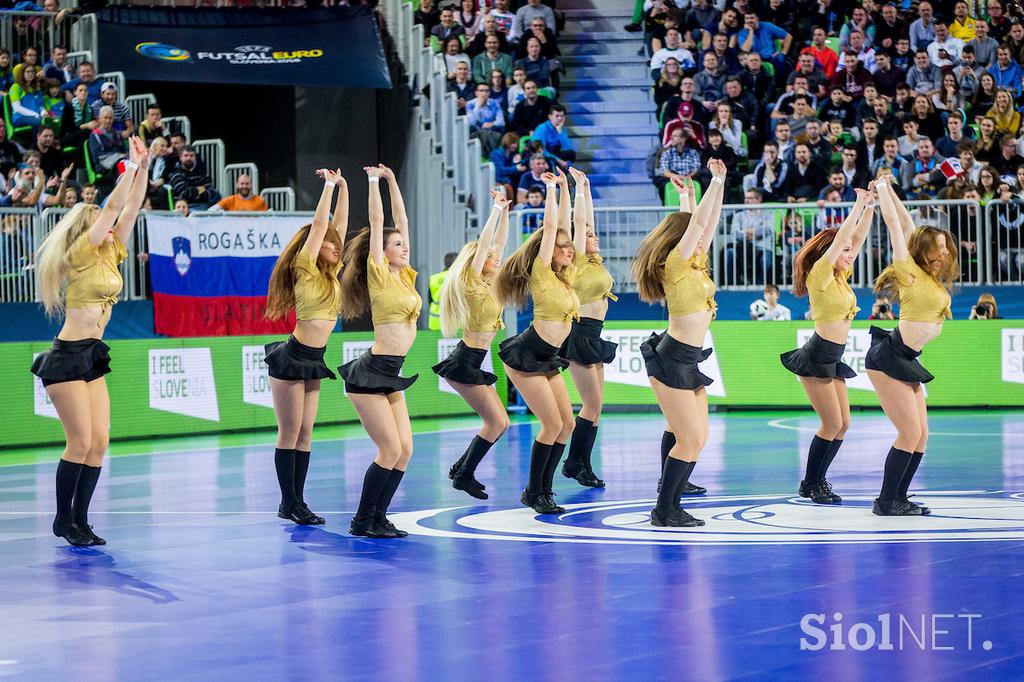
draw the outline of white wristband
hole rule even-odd
[[[139,168],[138,164],[134,162],[130,161],[126,162],[126,169],[129,169],[134,170]]]
[[[326,187],[333,188],[336,186],[336,183],[331,181],[326,181],[325,183]]]
[[[368,176],[368,181],[371,183],[379,183],[381,177],[377,176]]]
[[[710,182],[713,183],[720,184],[724,184],[724,180],[719,177],[716,176],[712,177]]]
[[[546,183],[546,188],[549,189],[555,188],[557,187],[557,183]]]

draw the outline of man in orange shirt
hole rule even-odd
[[[252,194],[252,181],[249,175],[242,175],[238,177],[236,184],[236,194],[231,195],[220,200],[217,205],[223,210],[228,211],[265,211],[269,209],[262,196]]]
[[[838,63],[838,54],[833,50],[825,45],[826,35],[825,30],[817,26],[812,33],[812,44],[801,51],[801,54],[806,53],[811,54],[819,65],[821,69],[830,79],[835,73]]]

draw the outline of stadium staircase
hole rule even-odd
[[[652,86],[647,69],[648,58],[644,55],[642,33],[627,33],[623,28],[632,18],[632,5],[625,6],[620,0],[559,0],[558,7],[566,13],[565,29],[558,39],[566,74],[562,79],[559,99],[567,108],[569,133],[578,146],[578,165],[590,175],[596,204],[605,206],[648,205],[658,197],[646,171],[646,158],[658,142]]]

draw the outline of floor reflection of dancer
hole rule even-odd
[[[40,297],[47,314],[66,318],[50,349],[35,359],[31,371],[40,378],[64,428],[66,444],[56,471],[57,513],[52,527],[53,533],[75,546],[104,545],[106,541],[94,533],[88,521],[88,511],[109,442],[110,404],[105,377],[110,371],[109,347],[101,340],[124,282],[118,266],[127,255],[126,247],[147,191],[148,152],[137,136],[130,138],[129,162],[103,207],[79,203],[62,218],[41,244],[35,258]]]
[[[581,407],[576,419],[567,457],[562,469],[563,475],[589,487],[604,487],[604,481],[598,478],[593,470],[591,459],[603,403],[604,381],[604,365],[614,360],[617,345],[600,337],[609,306],[608,300],[618,300],[611,291],[614,282],[601,257],[599,239],[596,232],[590,184],[586,175],[574,168],[569,168],[576,183],[576,197],[573,215],[573,229],[575,276],[573,284],[580,301],[580,319],[572,323],[572,330],[562,347],[559,355],[569,361],[569,370],[581,400]],[[563,197],[563,204],[568,205],[568,197]]]
[[[571,331],[572,320],[578,319],[579,300],[573,288],[574,260],[573,243],[568,233],[558,228],[558,182],[562,184],[561,202],[569,201],[566,178],[546,173],[541,176],[547,187],[543,225],[529,237],[500,268],[496,290],[499,301],[522,308],[529,294],[533,301],[533,323],[525,331],[501,342],[499,353],[510,379],[534,415],[539,419],[541,427],[532,447],[528,485],[521,496],[521,502],[541,514],[560,513],[565,510],[554,502],[553,479],[556,468],[573,429],[574,411],[561,374],[567,363],[558,356],[559,349]]]
[[[651,513],[651,523],[656,526],[690,527],[704,525],[704,521],[695,518],[680,507],[679,498],[708,438],[708,404],[706,388],[713,381],[699,371],[698,364],[712,353],[701,348],[716,310],[715,286],[708,273],[708,255],[720,216],[727,170],[724,161],[713,159],[707,163],[713,178],[700,203],[692,213],[692,185],[677,179],[672,180],[680,192],[681,210],[666,217],[640,244],[632,267],[642,300],[649,303],[666,302],[669,314],[668,330],[661,334],[653,334],[641,347],[651,385],[668,424],[663,440],[663,468],[657,504]]]
[[[359,506],[349,528],[352,535],[382,538],[406,537],[407,533],[396,528],[387,518],[386,513],[412,456],[413,442],[411,426],[403,391],[413,384],[417,376],[406,378],[399,376],[406,356],[416,337],[416,323],[423,303],[415,287],[416,273],[409,265],[410,248],[408,224],[404,203],[394,172],[382,166],[366,168],[369,184],[369,225],[347,243],[343,258],[341,314],[344,319],[359,317],[369,310],[372,317],[374,340],[372,348],[358,358],[338,368],[348,395],[364,428],[377,448],[376,457],[365,473]],[[388,185],[395,227],[386,229],[379,183],[383,177]]]
[[[316,171],[325,181],[311,224],[301,228],[287,245],[276,263],[270,279],[266,315],[268,319],[279,319],[295,308],[296,326],[287,341],[267,344],[265,361],[269,368],[270,383],[278,429],[274,460],[281,493],[278,516],[303,525],[321,525],[325,521],[309,509],[304,498],[304,487],[310,462],[311,436],[318,409],[321,380],[337,378],[324,361],[327,342],[336,324],[340,306],[341,286],[338,277],[348,220],[349,200],[347,184],[338,171],[322,170]],[[330,208],[336,186],[339,192],[332,225],[330,221]]]
[[[479,238],[464,245],[450,269],[440,293],[440,319],[442,334],[450,339],[461,329],[463,338],[446,359],[432,368],[474,409],[483,421],[483,425],[462,456],[452,465],[449,474],[455,488],[479,499],[488,499],[485,487],[475,477],[476,467],[509,426],[509,420],[504,403],[493,386],[496,381],[496,375],[481,370],[481,366],[497,332],[504,328],[501,305],[494,295],[493,281],[499,269],[508,234],[508,209],[511,202],[498,190],[492,193],[493,207]]]
[[[815,330],[810,339],[799,349],[782,354],[782,364],[799,377],[812,406],[820,419],[820,426],[809,447],[805,475],[799,486],[799,495],[821,504],[839,504],[842,498],[834,493],[825,476],[842,443],[850,422],[850,410],[846,380],[856,376],[854,370],[842,361],[851,324],[858,310],[857,299],[848,281],[852,274],[852,267],[871,228],[874,212],[873,191],[857,190],[857,201],[840,228],[823,230],[806,243],[795,255],[793,293],[797,296],[808,296]]]
[[[915,228],[912,217],[887,181],[880,181],[877,186],[879,205],[888,231],[893,257],[893,263],[881,273],[875,283],[875,290],[899,301],[900,313],[898,326],[890,331],[871,327],[871,345],[865,359],[868,376],[878,396],[883,411],[897,429],[897,437],[886,458],[881,492],[872,507],[875,515],[927,515],[928,508],[911,502],[908,497],[909,486],[923,458],[928,435],[926,398],[922,384],[935,378],[917,361],[923,347],[941,333],[944,320],[951,317],[950,289],[959,276],[957,242],[948,231],[929,226]]]

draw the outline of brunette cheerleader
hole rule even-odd
[[[449,472],[453,487],[479,499],[489,499],[484,487],[475,477],[476,469],[482,459],[510,425],[504,403],[493,387],[497,377],[492,373],[481,370],[482,363],[498,330],[503,329],[502,306],[495,298],[493,284],[507,240],[509,200],[499,191],[494,191],[492,210],[479,238],[466,244],[450,268],[440,294],[440,318],[442,333],[449,339],[462,329],[462,339],[446,359],[433,367],[433,371],[444,379],[474,410],[483,420],[483,426],[466,451],[452,466]]]
[[[571,330],[572,322],[578,319],[579,300],[573,287],[574,265],[574,248],[569,234],[558,228],[557,219],[559,201],[556,176],[546,172],[541,176],[546,186],[545,208],[542,227],[531,235],[502,266],[498,274],[496,291],[499,301],[523,308],[529,295],[533,301],[533,323],[523,332],[500,343],[499,355],[505,366],[507,374],[533,414],[540,420],[541,428],[532,447],[528,485],[521,496],[522,503],[542,514],[560,513],[565,510],[555,503],[552,486],[554,474],[573,429],[573,409],[560,372],[568,363],[557,355]],[[568,196],[563,195],[560,201],[568,201]]]
[[[604,365],[614,360],[617,344],[602,339],[601,335],[610,300],[618,300],[612,292],[613,278],[604,266],[594,222],[594,214],[589,180],[585,174],[574,168],[569,168],[576,184],[576,196],[573,217],[574,261],[575,269],[574,288],[580,300],[580,320],[572,322],[572,328],[558,355],[569,361],[569,370],[581,400],[581,407],[576,419],[567,457],[562,469],[563,475],[589,487],[604,487],[604,483],[593,471],[591,457],[603,403]],[[568,195],[563,197],[563,204],[568,206]]]
[[[338,276],[348,219],[349,199],[346,182],[339,172],[323,169],[316,172],[325,182],[311,225],[303,226],[285,248],[270,277],[266,318],[279,319],[295,308],[296,326],[287,341],[267,344],[265,361],[269,368],[270,383],[278,429],[275,463],[281,494],[278,516],[302,525],[323,525],[324,519],[311,512],[304,499],[304,486],[310,462],[311,436],[317,413],[321,380],[337,378],[324,362],[327,341],[337,322],[340,304],[340,284]],[[332,226],[328,217],[336,185],[339,193]]]
[[[405,472],[412,454],[413,443],[411,426],[403,391],[415,382],[417,375],[407,378],[399,376],[405,357],[414,342],[422,301],[415,287],[417,272],[411,268],[408,223],[403,199],[393,171],[381,165],[366,168],[369,184],[369,225],[348,242],[344,251],[340,309],[343,319],[356,318],[370,310],[375,338],[372,348],[358,358],[338,368],[348,395],[364,428],[377,448],[377,455],[365,473],[358,510],[350,525],[350,534],[379,538],[405,537],[407,533],[396,528],[386,517],[387,510]],[[387,181],[395,227],[385,229],[380,187],[381,178]]]
[[[726,166],[721,160],[711,159],[707,164],[712,176],[708,189],[693,214],[683,210],[668,216],[641,242],[632,268],[642,301],[653,303],[665,301],[669,312],[668,330],[661,334],[653,334],[641,347],[651,385],[668,426],[663,441],[664,463],[657,504],[651,513],[651,523],[656,526],[692,527],[704,525],[704,521],[695,518],[679,507],[679,498],[708,436],[708,405],[706,387],[713,381],[698,370],[698,363],[710,356],[711,350],[700,349],[716,310],[715,286],[708,273],[708,252],[716,232],[723,200]],[[689,207],[690,186],[674,177],[673,182],[680,191],[682,207]]]
[[[846,380],[857,376],[853,369],[841,361],[850,327],[858,310],[856,297],[849,283],[853,265],[868,234],[874,214],[872,182],[869,191],[858,190],[856,203],[839,229],[824,229],[806,243],[795,256],[793,293],[797,296],[808,296],[815,327],[814,333],[802,348],[781,354],[782,365],[798,376],[820,421],[820,426],[809,447],[805,476],[799,487],[799,495],[821,504],[839,504],[842,497],[833,493],[825,474],[842,444],[850,422],[850,410]]]
[[[124,283],[119,268],[127,253],[125,248],[146,195],[149,159],[147,150],[138,137],[131,137],[129,162],[103,207],[79,203],[62,218],[40,245],[35,259],[40,298],[48,316],[64,316],[64,322],[50,349],[35,359],[31,371],[40,378],[65,431],[66,445],[56,471],[57,512],[52,528],[54,534],[75,546],[103,545],[107,542],[95,534],[88,520],[88,510],[109,441],[110,401],[104,376],[110,372],[109,348],[101,339]]]
[[[875,515],[928,515],[928,508],[911,502],[908,497],[909,486],[922,460],[928,436],[926,399],[922,384],[935,378],[917,361],[922,348],[941,333],[944,320],[952,317],[950,291],[959,274],[956,241],[948,231],[928,226],[916,228],[910,215],[885,177],[878,185],[879,206],[889,234],[893,261],[875,281],[875,291],[899,301],[900,313],[898,326],[890,331],[871,326],[871,345],[865,359],[868,376],[878,396],[883,411],[897,429],[897,438],[886,458],[881,493],[872,506]]]

